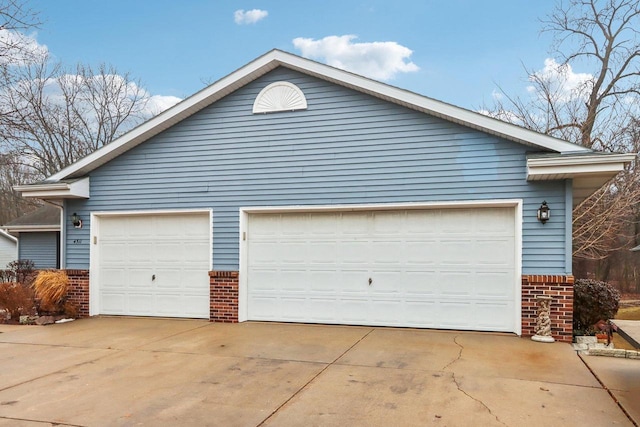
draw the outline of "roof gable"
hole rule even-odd
[[[243,86],[278,67],[284,67],[371,95],[380,99],[513,141],[534,147],[540,151],[560,153],[591,152],[589,149],[464,109],[357,75],[278,50],[273,50],[232,73],[139,126],[107,145],[48,178],[45,182],[57,182],[64,179],[80,177],[103,165],[111,160],[233,92]]]

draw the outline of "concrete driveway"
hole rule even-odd
[[[54,326],[1,328],[0,340],[0,426],[76,425],[81,426],[126,425],[296,426],[384,426],[439,425],[443,426],[612,425],[628,426],[632,424],[567,343],[542,344],[508,335],[385,328],[255,323],[217,324],[204,321],[118,318],[92,318]]]

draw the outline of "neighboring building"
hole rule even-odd
[[[18,239],[18,259],[33,261],[36,269],[53,269],[60,268],[60,233],[61,209],[50,205],[46,204],[32,212],[22,216],[8,223],[2,227],[5,231],[14,236]]]
[[[8,264],[13,261],[17,260],[18,253],[17,249],[18,247],[18,243],[17,239],[0,228],[0,270],[5,269]]]
[[[249,320],[416,327],[507,332],[532,336],[535,323],[537,293],[551,294],[553,331],[557,339],[572,339],[571,209],[625,167],[634,155],[607,155],[290,54],[275,50],[257,59],[41,183],[16,187],[24,196],[64,203],[63,266],[74,281],[73,295],[84,314],[193,317],[222,321]],[[551,210],[550,220],[543,224],[536,216],[544,201]]]

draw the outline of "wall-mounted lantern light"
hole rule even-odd
[[[82,228],[82,221],[80,217],[74,212],[71,218],[72,223],[75,228]]]
[[[546,201],[543,201],[540,207],[537,212],[537,219],[543,224],[545,224],[550,218],[550,209],[548,206]]]

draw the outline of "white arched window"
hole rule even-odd
[[[307,108],[307,101],[302,91],[294,84],[282,81],[272,83],[267,86],[259,93],[254,102],[253,109],[253,113],[266,113],[288,111],[302,110]]]

